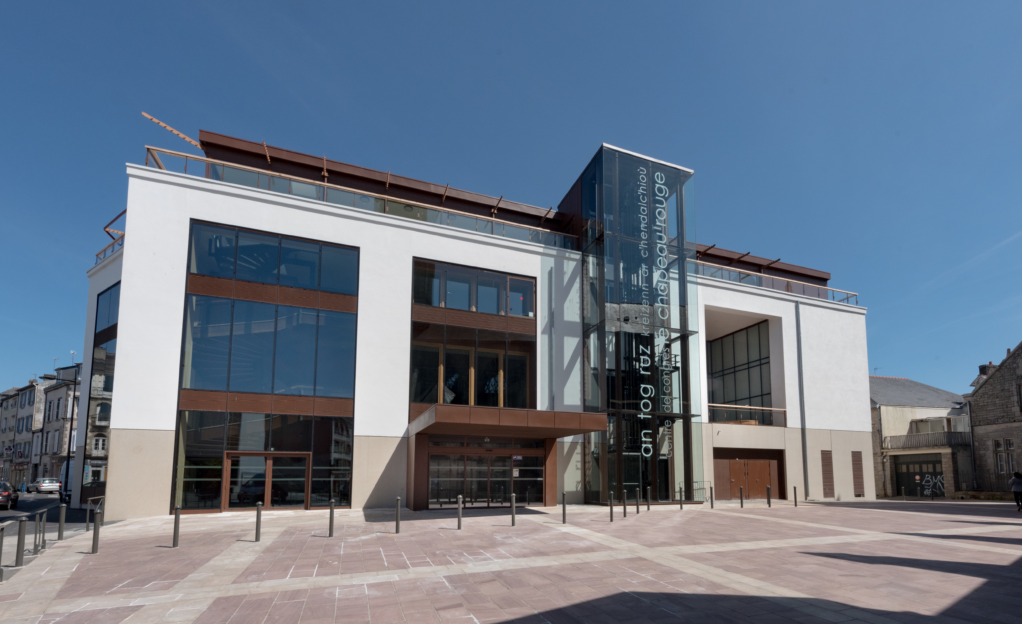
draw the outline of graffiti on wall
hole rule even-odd
[[[945,496],[944,488],[943,475],[933,475],[927,474],[922,478],[923,495],[928,496],[932,495],[937,496]]]

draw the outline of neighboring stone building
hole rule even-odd
[[[46,389],[46,403],[43,427],[41,433],[42,442],[40,454],[40,477],[62,478],[61,472],[63,464],[67,460],[69,427],[75,400],[78,395],[76,391],[82,386],[79,378],[76,383],[76,376],[80,374],[80,364],[56,370],[56,383]]]
[[[969,402],[971,409],[976,465],[977,490],[1008,492],[1007,482],[1015,470],[1022,470],[1022,457],[1015,446],[1022,444],[1022,343],[1008,352],[1006,358],[998,365],[991,363],[979,366],[979,375],[972,385],[975,389],[965,397]]]
[[[18,388],[15,387],[0,393],[0,463],[0,480],[10,480],[14,452],[14,440],[17,427],[18,397]]]
[[[968,413],[964,398],[959,395],[904,378],[870,376],[871,403],[873,418],[874,460],[877,496],[918,496],[953,497],[957,491],[972,489],[972,463]]]

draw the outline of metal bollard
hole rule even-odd
[[[710,501],[711,509],[715,508],[714,507],[714,497],[713,486],[710,486]]]
[[[102,525],[103,521],[102,521],[104,512],[98,509],[94,518],[92,554],[97,554],[99,549],[100,529]]]
[[[641,492],[640,488],[636,487],[635,489],[636,503],[636,515],[639,515],[640,511],[641,496]]]
[[[744,486],[740,486],[740,508],[744,508],[744,489],[743,491]]]
[[[627,491],[623,489],[622,508],[623,506],[623,518],[627,518]]]
[[[526,506],[531,506],[531,488],[527,488],[527,499]]]
[[[396,496],[396,505],[395,509],[396,513],[395,529],[395,534],[400,534],[400,516],[401,498]]]
[[[934,488],[931,487],[931,501],[935,500],[934,499]]]
[[[767,499],[768,507],[769,509],[771,506],[771,486],[768,485],[766,488]]]
[[[44,512],[40,512],[41,526],[41,550],[45,550],[47,548],[46,537],[47,511],[42,511]]]
[[[917,486],[917,499],[921,499],[921,486]]]
[[[684,511],[684,490],[683,486],[680,486],[679,500],[680,506],[680,510]]]
[[[566,492],[562,492],[562,524],[566,524]]]
[[[328,537],[332,538],[334,535],[334,529],[335,507],[335,500],[331,498],[329,502],[329,524]]]
[[[59,508],[58,533],[58,541],[63,540],[63,536],[65,524],[66,512],[66,504],[62,503]]]
[[[27,520],[25,516],[19,518],[17,545],[15,567],[22,567],[24,564],[25,540],[26,536]]]
[[[34,523],[33,548],[33,555],[38,555],[40,551],[40,541],[39,537],[40,519],[40,515],[38,512],[35,516]]]
[[[176,505],[174,513],[174,520],[173,537],[172,548],[178,548],[179,546],[180,523],[181,509],[181,505]]]
[[[614,513],[613,515],[614,505],[614,497],[613,492],[609,492],[609,506],[610,522],[612,523],[614,519]]]
[[[797,487],[793,486],[794,494],[793,498],[794,500],[794,505],[797,509],[798,504],[797,489]]]
[[[462,530],[462,510],[463,500],[462,495],[458,495],[457,500],[457,512],[458,526],[458,530]]]
[[[647,507],[647,511],[650,511],[651,491],[651,486],[647,486],[647,492],[646,490],[647,495],[646,502]]]
[[[262,502],[256,502],[256,519],[255,538],[255,542],[260,542],[261,538],[261,516],[262,512],[263,504]]]
[[[511,495],[511,525],[512,527],[516,526],[516,496],[513,492]]]

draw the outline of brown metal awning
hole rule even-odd
[[[607,414],[594,413],[479,407],[443,404],[434,404],[409,424],[409,434],[413,436],[419,433],[450,435],[480,435],[534,438],[559,438],[607,430]]]

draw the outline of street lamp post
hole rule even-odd
[[[68,434],[68,448],[65,466],[65,493],[63,497],[69,504],[71,491],[70,484],[72,478],[71,467],[72,442],[73,438],[75,412],[78,402],[77,389],[80,372],[76,369],[74,373],[75,377],[71,400],[72,404],[70,423]],[[75,351],[71,351],[72,363],[73,368],[74,362]]]

